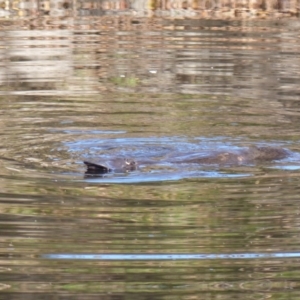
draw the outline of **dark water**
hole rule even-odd
[[[55,18],[50,16],[31,19],[13,17],[0,19],[0,123],[0,210],[1,216],[0,239],[0,299],[300,299],[299,201],[300,105],[299,75],[300,65],[299,21],[295,18],[269,19],[172,19],[105,15],[96,17]],[[208,166],[167,164],[164,159],[170,154],[183,155],[188,152],[223,150],[228,151],[253,145],[269,145],[289,149],[293,154],[284,160],[263,164],[232,166]],[[111,158],[117,156],[134,156],[137,160],[149,158],[158,163],[130,173],[110,173],[98,178],[85,178],[83,160],[95,157]]]

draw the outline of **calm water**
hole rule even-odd
[[[293,299],[300,299],[300,208],[299,204],[300,102],[299,76],[300,24],[296,18],[252,19],[143,18],[113,15],[94,17],[44,17],[33,19],[3,16],[0,22],[0,135],[0,188],[1,237],[0,299]],[[168,164],[165,157],[220,150],[228,151],[252,145],[271,145],[289,149],[293,155],[283,160],[265,164],[233,166],[201,166],[193,164]],[[151,159],[158,162],[130,173],[109,173],[102,177],[85,178],[83,160],[96,157],[107,159],[120,156]]]

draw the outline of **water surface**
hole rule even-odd
[[[43,298],[106,299],[299,299],[299,293],[299,124],[299,21],[293,17],[257,19],[148,18],[129,15],[118,15],[88,16],[81,10],[76,17],[43,16],[31,19],[7,15],[6,19],[1,19],[0,68],[1,142],[0,146],[1,272],[0,286],[3,299]],[[166,164],[163,159],[171,153],[236,149],[252,145],[269,145],[287,148],[294,154],[284,160],[270,163],[227,167]],[[95,156],[109,158],[117,155],[156,159],[158,163],[151,167],[144,166],[136,172],[121,174],[109,174],[100,178],[85,178],[83,160]]]

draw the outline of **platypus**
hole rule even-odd
[[[276,160],[280,160],[289,156],[290,152],[289,150],[281,148],[268,146],[252,146],[248,148],[243,148],[232,151],[214,151],[208,154],[198,156],[194,154],[189,156],[189,155],[174,157],[165,160],[167,162],[180,164],[181,163],[190,163],[204,165],[232,166],[243,165],[248,165],[250,164],[270,162]],[[139,163],[132,159],[116,158],[103,163],[94,161],[83,161],[87,168],[86,174],[102,174],[110,172],[127,172],[136,170]],[[142,161],[142,164],[154,164],[155,162],[147,161],[146,163]]]

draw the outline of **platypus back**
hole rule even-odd
[[[250,146],[252,147],[231,151],[213,151],[212,153],[199,157],[195,157],[191,159],[184,159],[179,162],[186,163],[195,163],[207,165],[243,165],[259,163],[268,162],[276,160],[280,160],[288,156],[289,154],[288,150],[281,148],[266,146]]]
[[[267,162],[275,160],[280,160],[286,158],[289,154],[288,150],[287,150],[283,148],[274,147],[266,146],[253,146],[249,148],[249,155],[253,157],[253,159],[257,161],[262,162],[266,161]]]

